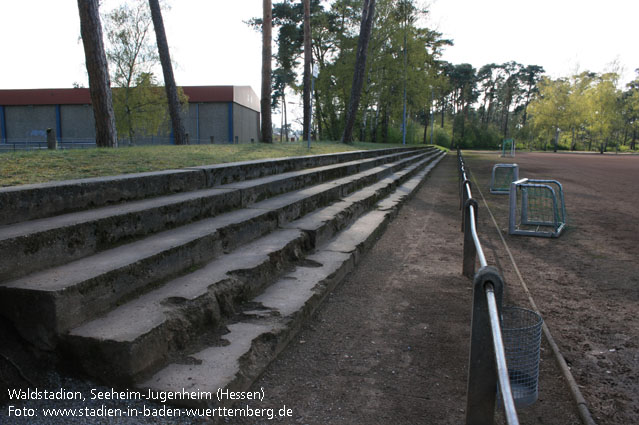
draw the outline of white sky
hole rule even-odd
[[[456,45],[447,49],[443,59],[456,63],[467,62],[478,68],[487,63],[514,60],[524,64],[542,65],[553,77],[571,74],[576,68],[600,72],[606,70],[609,63],[616,59],[625,70],[624,82],[633,78],[635,68],[639,68],[639,0],[490,0],[432,0],[430,25],[454,40]],[[178,85],[251,85],[259,97],[261,48],[260,35],[242,22],[261,14],[262,0],[169,0],[172,7],[164,16],[172,57],[178,64],[175,74]],[[75,81],[87,86],[76,0],[0,0],[0,89],[71,87]],[[110,9],[121,0],[103,0],[103,8]]]
[[[639,0],[503,0],[431,0],[431,25],[456,43],[447,49],[443,59],[453,63],[467,62],[478,68],[487,63],[502,63],[513,60],[526,65],[541,65],[553,78],[571,75],[576,69],[597,72],[610,71],[610,63],[616,60],[623,69],[622,79],[625,84],[635,77],[634,69],[639,68]]]

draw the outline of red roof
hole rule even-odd
[[[184,92],[189,98],[189,103],[210,102],[233,102],[233,86],[186,86],[182,88]]]
[[[50,105],[91,104],[89,89],[85,88],[65,88],[61,89],[28,89],[0,90],[0,105],[8,106],[33,105]],[[246,86],[183,86],[183,91],[189,98],[189,103],[228,102],[234,102],[250,108],[259,111],[259,102],[256,95],[250,87]]]
[[[71,89],[28,89],[6,90],[0,90],[0,105],[44,105],[67,104],[91,104],[90,98],[89,89],[83,88],[73,88]]]

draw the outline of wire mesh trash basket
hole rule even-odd
[[[504,307],[501,314],[502,322],[502,332],[511,387],[515,403],[517,407],[529,406],[537,400],[538,394],[538,385],[541,337],[543,320],[540,315],[533,311],[516,307]]]

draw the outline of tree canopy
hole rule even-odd
[[[513,61],[486,64],[478,68],[468,63],[453,64],[442,60],[443,50],[454,43],[426,24],[429,11],[417,0],[377,0],[367,53],[368,58],[363,73],[363,89],[354,116],[353,138],[363,141],[384,142],[400,142],[404,126],[409,143],[427,143],[427,128],[436,126],[435,143],[451,146],[497,148],[504,138],[513,138],[522,146],[544,149],[559,134],[558,149],[606,149],[611,146],[634,149],[639,125],[639,77],[625,88],[620,88],[618,72],[593,73],[588,71],[565,77],[553,79],[547,76],[543,67],[536,64],[523,64]],[[364,0],[337,0],[330,2],[310,0],[311,22],[312,60],[319,68],[319,78],[315,81],[313,131],[317,139],[340,140],[344,131],[355,72]],[[304,88],[302,66],[304,50],[304,0],[282,0],[273,3],[273,20],[276,48],[271,88],[273,93],[271,107],[286,111],[286,96],[301,95]],[[249,24],[261,30],[261,18],[253,18]]]
[[[127,135],[130,144],[134,144],[137,138],[154,135],[168,131],[170,122],[166,92],[159,83],[155,75],[160,59],[153,35],[153,23],[148,2],[144,0],[135,0],[121,4],[115,9],[105,13],[104,18],[107,44],[106,51],[113,87],[113,105],[115,113],[117,130],[120,135]],[[177,95],[183,105],[188,100],[180,88]]]

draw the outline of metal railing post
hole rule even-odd
[[[469,193],[471,193],[471,183],[469,179],[465,177],[465,172],[463,172],[462,176],[462,180],[460,184],[460,209],[462,209],[467,199],[469,199]],[[462,230],[463,232],[463,228],[462,226]]]
[[[478,204],[472,196],[471,186],[461,152],[458,150],[460,181],[460,208],[462,208],[462,230],[464,234],[463,259],[463,274],[473,279],[473,302],[467,400],[466,425],[494,425],[496,392],[498,381],[502,390],[506,420],[509,425],[519,425],[519,422],[510,385],[505,352],[500,323],[500,316],[503,294],[503,280],[498,270],[488,266],[477,231]],[[474,274],[476,259],[479,258],[480,270]]]
[[[477,254],[477,250],[473,236],[473,222],[476,229],[477,219],[478,204],[474,198],[470,198],[465,201],[463,209],[463,223],[462,221],[464,235],[463,250],[463,265],[462,274],[467,277],[473,278],[475,271],[475,266]]]
[[[473,283],[473,304],[471,330],[471,342],[467,394],[466,425],[494,425],[494,419],[497,385],[498,380],[488,304],[485,289],[487,284],[492,284],[498,308],[500,311],[503,297],[503,281],[498,271],[493,267],[487,266],[481,268],[475,276]]]

